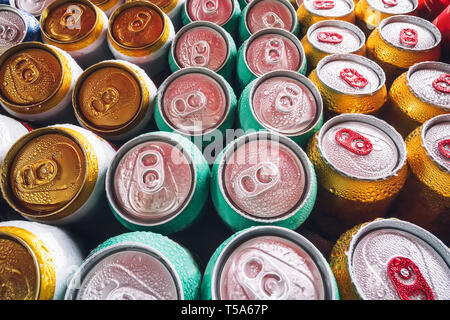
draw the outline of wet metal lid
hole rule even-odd
[[[235,2],[232,0],[186,0],[185,7],[186,5],[186,11],[192,21],[207,21],[212,22],[220,26],[225,25],[230,19],[232,15],[235,10]]]
[[[366,0],[370,7],[377,11],[392,15],[395,14],[407,14],[413,12],[417,8],[418,4],[418,0]]]
[[[353,12],[355,5],[353,0],[306,0],[302,3],[308,11],[316,15],[326,17],[340,17],[345,16]]]
[[[12,2],[12,6],[27,12],[37,17],[40,16],[44,9],[51,3],[55,1],[56,0],[13,0]]]
[[[430,158],[442,168],[446,171],[450,173],[450,114],[445,114],[433,118],[424,123],[422,129],[421,138],[422,144]]]
[[[266,28],[280,28],[292,32],[294,29],[298,18],[294,9],[288,1],[270,0],[254,0],[247,6],[246,16],[242,18],[245,19],[245,23],[247,28],[251,34]]]
[[[0,5],[0,55],[7,49],[13,46],[22,42],[25,38],[27,34],[27,26],[23,17],[20,11],[8,5]]]

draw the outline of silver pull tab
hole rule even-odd
[[[265,48],[265,53],[264,55],[265,59],[268,63],[275,64],[282,62],[285,62],[286,58],[285,46],[283,41],[279,39],[275,38],[272,38],[266,43]]]
[[[289,83],[284,84],[282,90],[278,94],[275,101],[275,108],[279,111],[285,113],[289,113],[296,110],[299,107],[303,97],[304,96],[302,90],[296,84]]]
[[[201,40],[195,43],[194,43],[192,47],[191,48],[191,65],[193,66],[202,67],[207,66],[210,60],[210,48],[209,44],[205,41]]]
[[[200,91],[195,91],[190,93],[179,95],[174,98],[171,103],[171,109],[174,114],[179,117],[185,118],[191,114],[199,111],[207,107],[207,100],[205,95]]]
[[[265,27],[270,28],[285,28],[285,25],[283,21],[278,15],[273,12],[265,12],[262,17],[262,21]]]
[[[237,179],[238,183],[238,187],[244,196],[244,197],[249,198],[255,197],[268,190],[275,186],[280,179],[280,172],[277,166],[270,162],[263,162],[247,169],[241,172]]]
[[[164,163],[163,156],[158,152],[154,150],[150,150],[146,152],[141,154],[140,153],[137,164],[138,172],[138,184],[142,191],[149,193],[156,193],[161,189],[164,184],[165,176]]]
[[[219,6],[219,0],[203,0],[202,5],[202,9],[205,14],[213,14],[217,13]]]
[[[9,43],[13,42],[16,38],[19,32],[17,28],[13,25],[8,22],[7,20],[0,18],[0,39],[1,39]]]

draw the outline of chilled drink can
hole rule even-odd
[[[434,25],[438,28],[441,33],[442,37],[442,55],[441,60],[448,61],[446,62],[450,61],[450,1],[447,7],[447,8],[440,13],[433,22]]]
[[[21,137],[30,131],[32,129],[27,125],[7,116],[0,115],[0,167],[2,162],[10,147]]]
[[[111,15],[115,10],[116,9],[126,1],[124,0],[92,0],[91,2],[105,13],[107,17],[110,17]]]
[[[430,21],[432,21],[444,11],[450,4],[450,0],[419,0],[418,12],[418,16],[419,16]]]
[[[50,4],[56,0],[9,0],[9,2],[10,6],[11,6],[24,11],[36,17],[39,17],[42,13],[45,8]]]
[[[175,31],[178,31],[182,26],[182,24],[181,13],[184,8],[185,4],[185,0],[144,0],[152,3],[156,5],[165,13],[166,13],[171,20],[175,28]],[[136,0],[126,0],[126,2],[131,2]]]

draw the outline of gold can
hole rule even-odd
[[[182,25],[181,14],[181,12],[185,5],[186,0],[143,0],[154,4],[158,6],[164,13],[168,15],[172,22],[176,31],[180,29]],[[126,2],[132,2],[137,0],[126,0]]]
[[[431,23],[424,19],[418,17],[403,15],[399,15],[384,19],[374,31],[369,36],[366,44],[368,57],[374,61],[382,67],[386,74],[386,84],[389,88],[395,79],[408,70],[414,64],[425,61],[438,61],[441,54],[441,34],[438,28]]]
[[[112,12],[125,2],[125,0],[92,0],[91,2],[96,6],[99,8],[109,17],[111,16]]]

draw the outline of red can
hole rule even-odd
[[[444,9],[450,5],[450,0],[419,0],[418,11],[418,15],[421,17],[430,21],[434,21],[433,20],[440,15],[440,13],[444,11]]]
[[[441,33],[442,37],[441,46],[442,44],[442,53],[443,57],[442,58],[448,61],[450,60],[450,4],[449,4],[446,9],[441,12],[432,23],[438,28]]]

